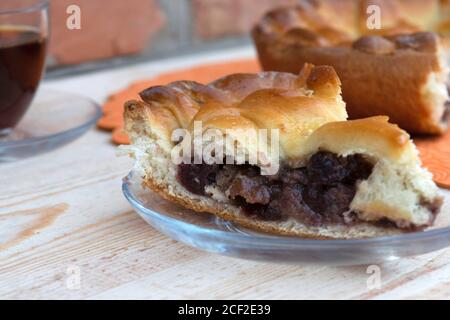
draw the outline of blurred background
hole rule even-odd
[[[297,0],[132,0],[51,0],[51,33],[49,68],[48,76],[84,71],[128,63],[190,53],[202,50],[216,50],[250,43],[249,32],[256,21],[268,10],[274,7],[295,4]],[[66,11],[70,5],[78,5],[81,9],[81,30],[67,30],[66,23],[69,15]]]

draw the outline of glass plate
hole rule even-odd
[[[123,181],[123,191],[126,198],[141,217],[158,230],[174,239],[200,249],[233,257],[271,262],[302,264],[306,263],[336,265],[353,265],[378,263],[410,256],[420,255],[450,246],[450,232],[449,205],[447,201],[433,229],[425,231],[385,237],[355,240],[316,240],[291,237],[274,236],[249,230],[211,215],[203,213],[197,213],[174,204],[163,199],[154,193],[141,187],[141,179],[138,174],[131,172]]]
[[[96,123],[102,114],[101,109],[95,102],[85,97],[75,94],[43,89],[40,89],[37,95],[25,116],[11,134],[5,137],[0,137],[0,162],[4,162],[13,161],[47,152],[62,146],[74,140],[83,134]]]

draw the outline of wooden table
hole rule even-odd
[[[108,134],[94,129],[79,140],[54,152],[14,163],[0,164],[0,298],[14,299],[19,298],[29,299],[182,298],[190,299],[225,298],[301,299],[324,298],[346,299],[389,298],[450,298],[450,249],[444,250],[423,256],[400,260],[381,265],[381,289],[368,289],[367,266],[341,267],[280,265],[239,260],[203,252],[174,241],[156,231],[135,214],[121,193],[121,180],[133,165],[128,158],[117,158]],[[230,58],[250,57],[255,53],[249,48],[223,51],[219,54],[211,54],[151,63],[46,82],[43,86],[85,94],[102,103],[109,92],[122,88],[131,81],[152,76],[162,71]]]

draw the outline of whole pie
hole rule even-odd
[[[253,37],[263,69],[267,71],[274,71],[298,73],[304,63],[333,66],[342,82],[343,95],[350,118],[355,119],[379,115],[388,115],[391,121],[411,133],[434,134],[443,134],[447,129],[450,112],[449,97],[447,86],[449,77],[450,1],[438,0],[376,0],[301,0],[296,7],[280,8],[267,13],[255,27],[253,31]],[[371,14],[374,6],[380,10],[379,29],[372,25]]]

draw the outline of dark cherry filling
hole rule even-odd
[[[223,191],[228,191],[230,199],[236,204],[243,208],[244,212],[249,216],[268,221],[282,221],[292,217],[310,225],[319,225],[325,223],[352,223],[355,217],[351,214],[343,214],[349,211],[350,204],[355,196],[357,181],[368,179],[374,166],[358,154],[345,157],[341,157],[329,152],[319,152],[311,157],[305,167],[296,169],[288,168],[282,168],[275,176],[265,176],[260,174],[259,168],[247,165],[179,165],[178,178],[181,184],[190,192],[201,195],[205,195],[205,187],[214,184]]]
[[[205,186],[209,185],[215,182],[216,175],[220,168],[218,165],[196,164],[180,164],[178,168],[178,179],[181,184],[189,191],[195,194],[201,195],[205,195]]]
[[[447,123],[450,119],[450,101],[447,101],[445,105],[445,109],[442,117],[442,121],[443,123]]]

